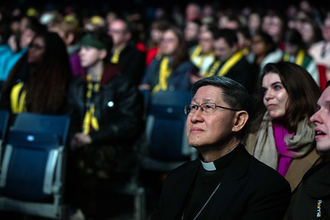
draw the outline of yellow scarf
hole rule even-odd
[[[249,48],[246,47],[241,50],[243,55],[245,56],[249,54],[250,51]]]
[[[201,46],[197,45],[190,58],[192,62],[196,65],[196,67],[200,68],[202,65],[204,61],[204,58],[208,56],[214,56],[214,52],[212,51],[208,53],[203,54],[201,50]],[[199,62],[194,62],[194,59],[197,58],[197,57],[201,58],[197,61]]]
[[[199,45],[197,45],[194,50],[192,54],[191,55],[190,59],[192,60],[201,54],[201,46]]]
[[[111,59],[111,62],[116,64],[117,63],[119,62],[119,58],[120,56],[121,50],[117,49],[114,51],[114,53]]]
[[[170,75],[172,71],[172,69],[168,67],[169,59],[168,57],[164,57],[161,62],[160,66],[159,77],[159,82],[153,89],[152,94],[154,94],[160,90],[167,90],[167,80]]]
[[[90,74],[86,74],[88,75],[86,76],[88,84],[87,83],[87,88],[86,99],[87,97],[86,106],[86,111],[83,123],[83,133],[85,134],[89,134],[91,126],[95,131],[99,130],[99,126],[98,121],[94,114],[95,112],[95,108],[93,98],[93,92],[94,94],[100,91],[100,82],[102,78],[102,74],[98,77],[97,82],[93,83],[92,79]]]
[[[305,55],[305,52],[303,50],[299,50],[297,54],[297,59],[296,57],[295,63],[300,66],[302,66]],[[285,53],[283,59],[285,61],[289,61],[290,55],[289,53]]]
[[[207,77],[215,75],[215,74],[219,76],[223,76],[227,74],[230,69],[240,60],[242,59],[243,55],[241,51],[239,51],[232,55],[231,58],[226,61],[226,62],[216,74],[216,72],[220,65],[221,64],[220,61],[218,61],[214,62],[210,69],[210,71],[205,74],[205,77]]]
[[[25,83],[21,82],[17,84],[13,86],[13,87],[10,94],[10,100],[12,113],[17,114],[26,111],[26,107],[25,102],[26,92],[24,89],[24,84]]]

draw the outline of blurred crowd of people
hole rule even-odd
[[[136,143],[143,133],[146,110],[143,99],[150,98],[159,91],[189,91],[194,83],[204,78],[216,75],[229,77],[243,85],[259,105],[253,122],[244,141],[249,152],[254,156],[276,170],[289,181],[293,193],[302,179],[304,173],[320,159],[316,153],[312,126],[308,119],[316,112],[316,103],[330,77],[330,8],[315,8],[310,1],[304,0],[278,11],[273,9],[235,8],[217,8],[210,3],[204,4],[188,3],[182,12],[174,8],[171,12],[159,7],[153,9],[153,16],[146,17],[145,11],[114,10],[84,13],[72,7],[44,9],[0,7],[0,72],[1,92],[0,107],[11,111],[13,115],[25,111],[43,114],[71,114],[71,124],[68,147],[70,147],[68,175],[69,199],[73,208],[81,208],[86,216],[102,215],[98,209],[97,198],[104,195],[100,192],[95,192],[99,183],[95,179],[127,178],[138,160]],[[270,100],[275,97],[285,111],[278,115],[271,111]],[[303,171],[294,171],[295,166],[306,165]],[[286,150],[286,146],[297,146],[297,150],[292,151]],[[83,180],[87,183],[78,187],[75,183]],[[283,139],[288,135],[292,137],[289,141]]]

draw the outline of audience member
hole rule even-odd
[[[322,40],[322,36],[320,28],[318,24],[313,20],[309,17],[306,17],[306,19],[302,21],[301,29],[299,29],[300,33],[301,33],[302,39],[305,44],[307,49],[309,49],[311,45]]]
[[[4,85],[1,100],[1,107],[3,108],[10,109],[13,114],[16,114],[25,111],[43,114],[59,114],[64,113],[64,108],[70,77],[72,75],[68,55],[63,41],[56,33],[42,32],[36,35],[29,46],[27,52],[20,58],[11,71]]]
[[[43,12],[40,16],[39,21],[42,25],[44,25],[48,28],[52,26],[55,22],[56,23],[63,19],[63,15],[58,11],[54,9],[52,10],[47,10]]]
[[[146,66],[149,66],[152,60],[158,55],[160,55],[159,50],[159,48],[164,31],[169,28],[170,24],[167,20],[163,19],[164,20],[158,20],[153,22],[151,25],[150,35],[147,44],[146,62]]]
[[[110,56],[110,61],[115,64],[118,63],[123,66],[122,74],[123,74],[130,78],[135,84],[139,84],[144,73],[145,69],[145,61],[146,57],[145,53],[139,51],[131,41],[131,34],[130,30],[129,25],[126,21],[120,19],[116,19],[109,24],[108,35],[112,37],[113,45],[112,50]]]
[[[254,157],[276,170],[287,179],[290,184],[293,193],[301,181],[304,174],[308,169],[315,165],[319,158],[315,150],[314,133],[313,124],[309,121],[309,117],[315,112],[316,108],[315,104],[321,92],[319,88],[308,72],[302,67],[290,62],[281,62],[277,63],[268,63],[264,68],[260,84],[260,106],[247,138],[246,144],[246,148]]]
[[[260,31],[261,25],[261,16],[260,14],[256,12],[252,12],[249,16],[248,18],[248,22],[247,26],[249,30],[251,36],[253,36],[259,29]]]
[[[237,36],[235,30],[225,29],[221,29],[220,31],[216,31],[213,33],[214,41],[214,48],[216,60],[212,64],[209,69],[204,76],[206,77],[216,75],[221,76],[225,76],[235,80],[241,84],[249,91],[252,89],[251,85],[254,80],[255,76],[251,70],[251,65],[245,58],[242,52],[239,48]]]
[[[266,64],[272,62],[277,62],[281,60],[283,56],[283,52],[278,48],[272,39],[270,35],[262,31],[258,31],[252,38],[251,51],[252,52],[247,55],[247,60],[254,65],[257,70],[258,74],[258,78],[260,78],[262,74],[263,69]]]
[[[237,16],[233,14],[231,15],[229,15],[226,22],[223,24],[221,28],[224,29],[228,29],[237,30],[241,27],[241,23],[238,16]]]
[[[286,29],[286,24],[283,17],[280,14],[274,13],[270,15],[269,19],[267,28],[265,29],[263,29],[263,31],[270,35],[272,39],[276,46],[283,50],[284,48],[284,36]]]
[[[330,80],[330,16],[324,19],[324,22],[322,28],[322,32],[323,40],[313,44],[310,48],[309,51],[310,54],[314,59],[317,64],[325,67],[326,69],[326,81]]]
[[[251,47],[252,38],[248,28],[239,28],[236,32],[238,40],[238,44],[241,51],[242,51],[243,55],[246,55],[250,53]]]
[[[295,4],[289,4],[286,9],[286,13],[285,11],[287,23],[287,27],[291,29],[298,29],[297,26],[297,22],[299,22],[297,17],[298,13],[299,13],[298,8]]]
[[[321,23],[321,18],[320,11],[317,10],[314,6],[314,4],[315,2],[308,0],[301,0],[299,4],[299,9],[309,15],[312,19],[313,20],[317,23]],[[322,3],[321,5],[323,5]]]
[[[186,6],[185,11],[185,21],[187,22],[192,21],[196,19],[200,19],[202,14],[201,9],[201,8],[198,4],[194,3],[190,3]]]
[[[105,17],[107,27],[108,26],[109,26],[111,22],[112,22],[118,18],[118,17],[117,13],[113,10],[108,10]]]
[[[184,30],[184,39],[186,42],[189,52],[189,54],[192,54],[194,47],[198,44],[200,31],[200,28],[202,24],[200,20],[198,19],[194,19],[196,20],[189,21],[187,22],[185,27]]]
[[[288,25],[289,25],[291,26],[287,28],[292,28],[298,30],[300,32],[301,32],[303,24],[306,20],[310,19],[308,15],[305,12],[301,11],[297,11],[296,15],[295,16],[290,23],[288,21]]]
[[[310,117],[310,121],[315,124],[315,138],[317,151],[322,157],[324,161],[316,166],[310,169],[304,176],[300,186],[287,212],[288,220],[299,220],[322,219],[330,219],[329,191],[330,184],[330,180],[329,176],[330,168],[329,158],[330,154],[330,120],[328,112],[328,105],[330,98],[330,87],[327,87],[317,102],[317,111]]]
[[[101,186],[104,181],[126,180],[128,181],[136,164],[137,158],[137,153],[134,147],[135,140],[139,137],[142,126],[142,97],[137,88],[131,80],[124,75],[119,73],[121,69],[119,64],[108,63],[108,51],[111,46],[110,38],[104,33],[93,32],[84,36],[81,41],[81,47],[80,54],[81,64],[84,68],[84,72],[74,79],[70,87],[68,98],[68,108],[71,119],[71,125],[69,137],[71,150],[69,153],[68,182],[68,197],[72,208],[77,208],[81,209],[87,218],[103,219],[108,209],[104,207],[102,201],[106,196],[104,190]],[[113,199],[110,195],[107,199]]]
[[[199,75],[202,76],[206,73],[212,63],[214,62],[215,58],[214,49],[213,44],[214,46],[213,31],[214,28],[210,28],[200,33],[199,42],[199,44],[194,48],[192,53],[190,57],[191,60],[199,70]]]
[[[306,49],[306,45],[305,45],[299,32],[295,29],[288,29],[285,35],[285,50],[283,54],[283,61],[287,61],[295,63],[300,66],[304,67],[311,75],[317,84],[319,85],[319,73],[315,62],[311,56],[308,53]]]
[[[130,24],[131,38],[131,42],[135,45],[136,49],[137,49],[142,52],[145,53],[147,52],[147,48],[144,42],[146,38],[146,28],[144,22],[139,13],[134,14],[127,17],[131,18],[128,20],[129,26]]]
[[[52,26],[48,28],[50,32],[55,32],[61,37],[65,44],[67,48],[67,53],[68,51],[73,76],[76,76],[82,73],[83,69],[81,66],[79,56],[78,54],[80,49],[80,45],[78,44],[78,40],[79,36],[78,29],[79,27],[77,17],[76,19],[73,15],[69,15],[64,17],[64,20],[61,21],[53,24]]]
[[[94,15],[90,17],[89,17],[87,21],[84,23],[83,28],[85,32],[90,32],[97,31],[106,27],[106,22],[104,18],[102,16],[98,15]]]
[[[214,15],[214,11],[213,4],[207,3],[203,5],[202,8],[202,12],[201,19],[204,20],[206,18],[211,18],[212,16],[212,19]]]
[[[224,29],[226,25],[226,24],[229,20],[229,16],[228,14],[224,12],[220,12],[220,15],[218,15],[217,27],[220,29]]]
[[[141,85],[139,86],[140,90],[150,90],[153,94],[161,90],[171,90],[169,91],[179,90],[190,91],[191,83],[189,78],[189,74],[197,68],[193,64],[189,59],[187,48],[185,44],[183,33],[179,28],[173,26],[168,29],[164,32],[160,46],[160,52],[162,56],[159,58],[155,57],[147,69],[143,79]]]
[[[20,27],[22,23],[22,17],[20,16],[12,16],[10,20],[10,30],[12,34],[20,34]],[[4,17],[3,19],[5,19]],[[9,21],[9,18],[8,19]]]
[[[290,187],[286,180],[277,173],[248,154],[241,142],[245,127],[253,110],[253,101],[244,87],[235,81],[226,77],[213,76],[200,80],[194,84],[192,90],[193,97],[191,103],[185,106],[185,111],[187,115],[186,132],[189,145],[197,149],[199,153],[199,159],[189,162],[170,172],[164,183],[159,205],[152,216],[151,220],[186,219],[252,219],[257,220],[272,219],[277,220],[282,218],[290,201]]]
[[[27,51],[28,46],[31,42],[37,32],[44,31],[45,27],[39,23],[38,19],[31,17],[22,17],[20,25],[19,33],[13,34],[9,37],[7,44],[0,46],[0,81],[5,81],[13,67],[17,62]]]

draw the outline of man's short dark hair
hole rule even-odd
[[[223,101],[228,104],[230,108],[247,111],[249,118],[253,118],[252,117],[254,110],[255,105],[253,99],[245,88],[244,86],[234,80],[227,77],[221,76],[211,76],[200,80],[193,84],[192,89],[192,95],[194,96],[199,88],[210,85],[213,86],[220,88],[223,91],[222,96]]]
[[[221,38],[225,39],[225,40],[231,48],[232,47],[239,42],[235,30],[227,29],[218,29],[220,30],[216,30],[213,34],[214,39],[217,40]]]

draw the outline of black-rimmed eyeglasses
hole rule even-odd
[[[219,108],[227,110],[235,111],[239,111],[241,110],[225,107],[217,105],[214,103],[204,103],[200,105],[194,104],[190,104],[186,105],[184,109],[184,113],[187,115],[191,113],[194,114],[200,107],[203,114],[212,114],[214,113],[216,108]]]

